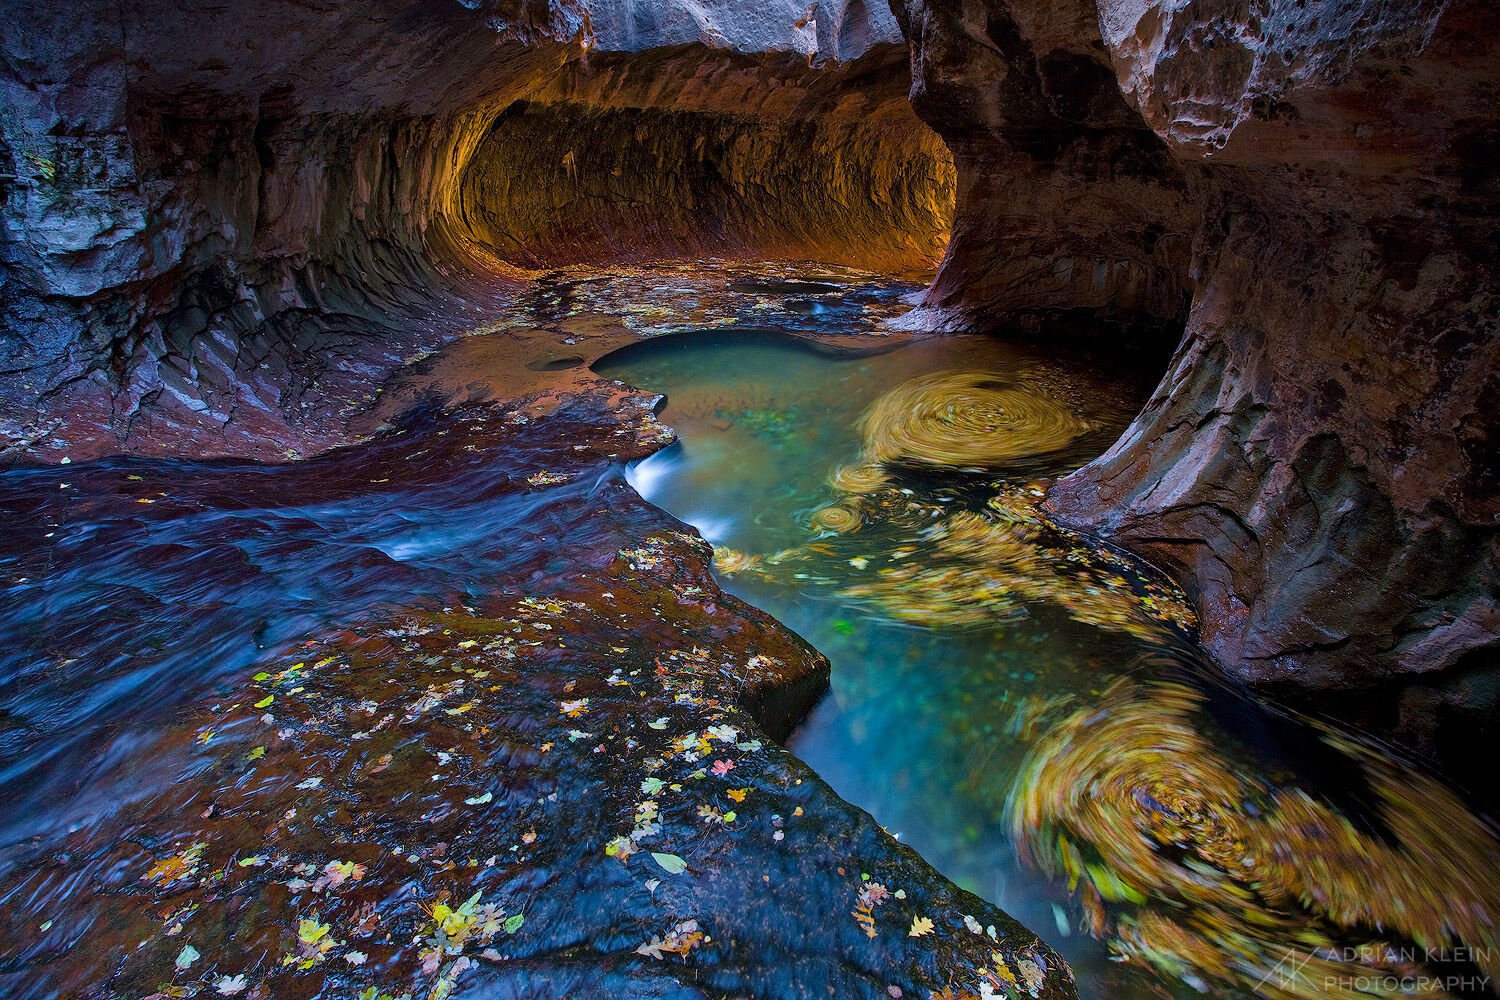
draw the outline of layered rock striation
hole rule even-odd
[[[1185,177],[1166,146],[1123,97],[1102,42],[1092,0],[1045,4],[1028,2],[951,3],[914,1],[892,4],[911,43],[913,109],[949,143],[957,170],[958,194],[952,236],[942,267],[910,325],[944,330],[995,326],[998,317],[1033,334],[1063,329],[1072,337],[1081,326],[1126,331],[1139,342],[1175,336],[1187,312],[1190,288],[1187,268],[1195,219]]]
[[[1036,309],[1072,303],[1116,324],[1165,315],[1191,291],[1185,334],[1160,389],[1110,452],[1054,489],[1054,509],[1159,561],[1190,587],[1201,611],[1206,647],[1231,674],[1360,722],[1438,758],[1474,787],[1494,789],[1472,752],[1493,733],[1500,659],[1500,499],[1494,468],[1500,388],[1496,292],[1500,270],[1500,182],[1496,176],[1500,66],[1495,8],[1482,3],[1126,2],[1037,3],[908,3],[915,106],[955,149],[960,194],[952,246],[928,301],[971,324],[1035,326]],[[1083,290],[1069,285],[1092,258],[1096,283]],[[1373,697],[1309,697],[1325,690],[1365,692]],[[1143,234],[1159,234],[1150,255]]]
[[[473,325],[525,276],[500,269],[684,254],[794,255],[898,269],[924,268],[941,253],[952,199],[952,170],[943,146],[908,110],[899,32],[888,11],[858,3],[738,10],[728,5],[666,4],[653,8],[497,2],[431,6],[388,0],[353,12],[269,2],[227,18],[221,8],[191,4],[177,9],[22,6],[0,40],[8,62],[0,123],[4,240],[0,300],[8,317],[0,384],[7,455],[74,459],[118,451],[286,457],[337,444],[384,374]]]

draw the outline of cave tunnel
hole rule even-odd
[[[1500,717],[1500,154],[1500,12],[1488,2],[1070,0],[379,0],[358,4],[10,0],[0,36],[0,593],[0,993],[7,997],[916,997],[1020,1000],[1495,995],[1500,971],[1500,782],[1486,753]]]
[[[937,135],[916,119],[905,99],[905,51],[889,48],[814,79],[778,78],[757,67],[725,65],[718,70],[727,80],[663,79],[630,64],[620,70],[625,79],[605,99],[574,86],[554,100],[521,100],[502,109],[477,143],[457,182],[455,222],[472,244],[504,265],[526,268],[691,257],[759,257],[815,260],[893,274],[932,271],[943,253],[953,212],[954,176],[951,157]],[[657,90],[654,97],[621,94],[630,87]]]

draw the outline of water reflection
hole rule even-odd
[[[1095,364],[984,341],[937,341],[858,361],[822,359],[772,340],[710,338],[665,344],[597,370],[669,396],[663,417],[681,433],[681,450],[637,479],[649,499],[683,516],[716,525],[717,563],[729,589],[787,622],[833,660],[832,695],[794,737],[793,748],[839,790],[951,877],[1026,921],[1070,959],[1085,995],[1118,997],[1408,995],[1491,991],[1500,968],[1500,846],[1493,829],[1439,783],[1361,739],[1265,706],[1215,679],[1193,647],[1191,615],[1176,588],[1136,560],[1054,523],[1036,505],[1046,479],[1080,465],[1120,430],[1142,387]]]

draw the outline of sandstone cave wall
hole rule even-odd
[[[1124,100],[1102,41],[1092,0],[1047,3],[989,0],[891,2],[910,42],[913,108],[952,148],[958,181],[956,214],[946,258],[919,311],[907,322],[916,328],[962,329],[991,327],[997,317],[1034,335],[1056,330],[1069,337],[1091,324],[1144,341],[1177,336],[1191,296],[1188,263],[1195,217],[1183,172],[1161,140]]]
[[[458,216],[468,231],[502,260],[519,265],[744,253],[818,260],[892,273],[931,269],[945,249],[954,201],[954,173],[947,147],[915,118],[907,101],[906,47],[887,44],[844,66],[818,71],[725,53],[706,59],[696,47],[622,58],[596,57],[569,68],[539,100],[510,105],[495,120],[464,175]]]
[[[954,239],[928,303],[957,311],[972,325],[1034,327],[1037,302],[1006,289],[1025,270],[1076,279],[1079,256],[1130,262],[1127,270],[1098,265],[1097,298],[1065,281],[1015,281],[1045,304],[1095,304],[1099,315],[1161,315],[1190,292],[1185,334],[1159,390],[1114,448],[1052,491],[1056,510],[1161,562],[1191,589],[1202,614],[1206,647],[1229,673],[1276,690],[1305,707],[1346,717],[1434,757],[1476,789],[1496,790],[1486,754],[1500,715],[1500,500],[1495,459],[1500,400],[1496,289],[1500,271],[1500,18],[1492,5],[1464,0],[1394,5],[1370,0],[1112,0],[1041,4],[1025,0],[936,0],[899,10],[911,33],[915,107],[954,147],[960,183]],[[1161,258],[1140,253],[1151,232]]]
[[[888,11],[852,2],[757,6],[666,2],[652,8],[507,0],[431,3],[388,0],[333,10],[274,0],[234,11],[210,4],[84,3],[65,7],[21,0],[0,30],[0,174],[0,307],[5,311],[0,426],[4,459],[77,459],[116,452],[286,457],[347,441],[344,421],[367,404],[383,373],[455,336],[517,285],[493,271],[497,214],[463,200],[462,175],[505,110],[517,103],[602,105],[638,117],[689,91],[700,105],[676,130],[681,142],[709,134],[730,113],[744,134],[798,134],[793,144],[841,155],[845,143],[816,135],[815,112],[848,97],[827,78],[880,91],[852,98],[845,124],[866,113],[865,141],[892,139],[873,123],[906,115],[896,132],[922,129],[900,100],[905,80],[841,67],[874,48],[877,67],[892,65],[900,35]],[[661,209],[647,205],[634,232],[608,234],[643,250],[663,234],[703,227],[701,215],[661,222]],[[945,163],[933,161],[932,189],[888,187],[909,208],[952,183]],[[781,145],[760,141],[740,187],[775,189],[753,175]],[[731,253],[766,235],[737,231],[714,247]],[[783,87],[776,101],[734,102],[759,85]],[[554,200],[555,218],[579,218],[575,193]],[[766,237],[772,248],[787,248],[809,234],[789,230]],[[711,241],[657,240],[663,250],[705,250]],[[538,264],[563,248],[550,244],[526,260]],[[671,44],[670,59],[635,56]],[[932,248],[930,231],[905,246]],[[942,147],[928,136],[925,149],[942,159]]]

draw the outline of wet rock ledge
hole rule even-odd
[[[294,496],[323,510],[388,489],[384,511],[403,511],[401,479],[420,467],[419,505],[460,503],[509,521],[484,558],[490,577],[460,580],[436,599],[376,602],[356,620],[278,644],[115,752],[97,751],[80,762],[77,798],[16,803],[0,854],[0,991],[8,997],[560,997],[1073,997],[1072,980],[1063,961],[1000,911],[949,884],[776,744],[827,685],[827,662],[771,620],[716,588],[705,542],[639,498],[622,480],[618,460],[643,455],[672,437],[652,416],[653,396],[601,388],[553,401],[543,417],[529,404],[421,412],[355,453],[334,452],[271,476],[246,462],[219,467],[213,476],[140,461],[75,467],[67,477],[104,531],[147,518],[156,526]],[[0,492],[0,507],[19,533],[57,530],[57,482]],[[45,639],[52,655],[66,657],[66,638]],[[313,543],[298,558],[321,558]]]

